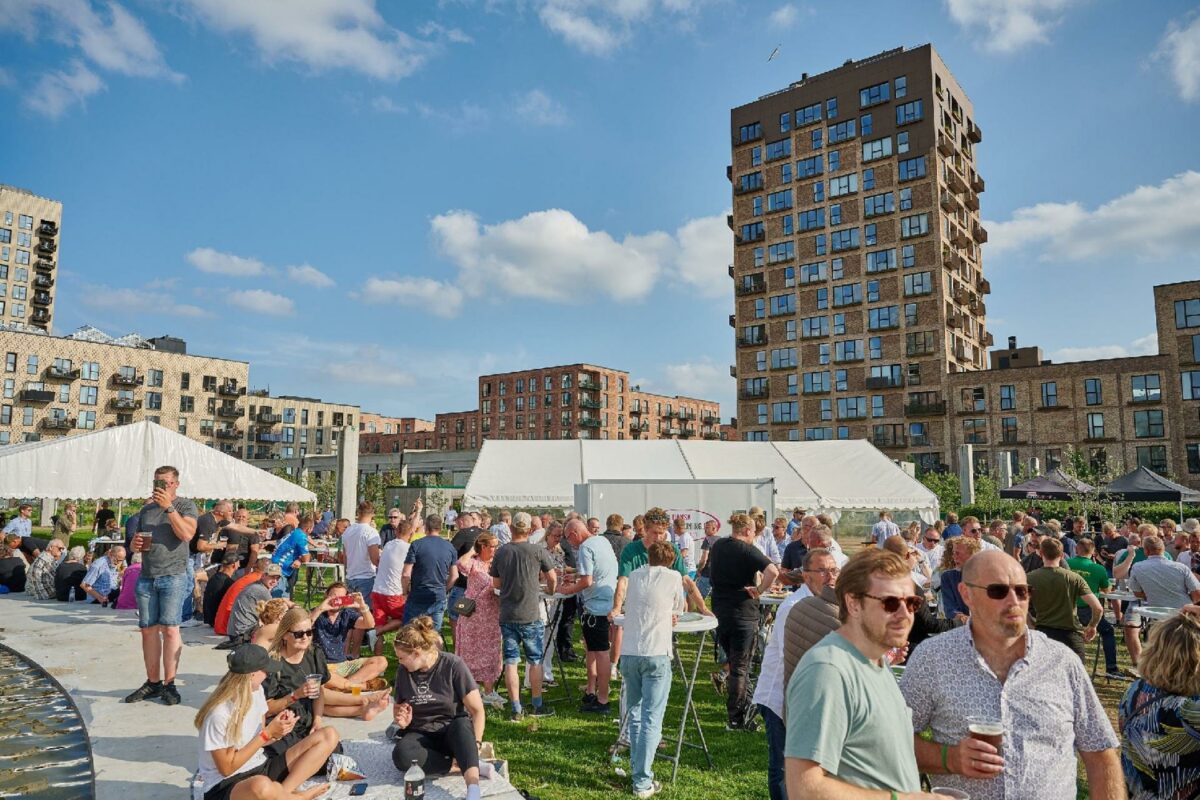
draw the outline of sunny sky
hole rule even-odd
[[[60,334],[90,323],[112,334],[178,335],[197,353],[250,360],[253,386],[359,404],[370,411],[420,416],[475,407],[476,374],[581,361],[628,369],[644,389],[716,398],[733,414],[730,260],[729,110],[800,78],[896,46],[933,42],[972,100],[985,137],[977,156],[988,187],[980,202],[990,235],[983,264],[993,287],[987,318],[998,343],[1013,333],[1058,361],[1155,351],[1151,284],[1200,277],[1200,9],[1194,1],[1008,0],[821,3],[713,0],[0,0],[0,92],[8,111],[0,135],[0,179],[65,203],[55,326]]]

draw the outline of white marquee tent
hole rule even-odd
[[[585,440],[535,441],[487,440],[484,444],[465,490],[465,507],[513,507],[568,508],[574,504],[574,485],[594,480],[694,480],[774,478],[776,490],[775,509],[790,509],[796,506],[837,516],[850,511],[905,510],[914,512],[930,524],[938,517],[938,502],[935,495],[866,440],[803,442],[732,442],[672,440],[638,441]]]
[[[21,498],[136,499],[150,495],[154,468],[169,464],[180,470],[180,496],[211,499],[317,502],[315,493],[150,421],[144,421],[85,433],[0,448],[0,497]]]

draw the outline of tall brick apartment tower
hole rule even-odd
[[[951,463],[945,375],[986,368],[985,296],[991,289],[983,275],[980,246],[988,239],[979,217],[979,196],[985,185],[976,168],[976,145],[983,139],[969,100],[932,45],[895,49],[801,80],[731,111],[732,162],[726,173],[732,182],[734,250],[735,313],[729,319],[736,332],[739,432],[748,440],[867,438],[894,457],[911,459],[928,468]]]

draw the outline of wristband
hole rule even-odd
[[[890,800],[898,800],[898,796],[897,791],[893,789],[891,792],[890,796]]]
[[[951,771],[948,765],[948,745],[942,743],[941,748],[941,761],[943,770],[948,774],[952,772]]]
[[[260,737],[265,745],[269,745],[272,741],[271,737],[267,734],[265,730],[259,732]]]

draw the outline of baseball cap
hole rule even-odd
[[[511,528],[523,531],[528,531],[531,527],[532,523],[530,514],[526,512],[518,512],[513,517],[510,526]]]
[[[227,658],[227,662],[229,671],[236,674],[248,674],[261,670],[267,672],[277,672],[281,670],[282,666],[278,660],[271,658],[264,648],[255,644],[245,644],[232,652]]]
[[[236,564],[240,564],[241,558],[237,553],[228,553],[224,555],[222,562],[222,566],[227,566]]]
[[[269,577],[283,577],[282,569],[279,564],[271,563],[264,569],[264,574]]]

